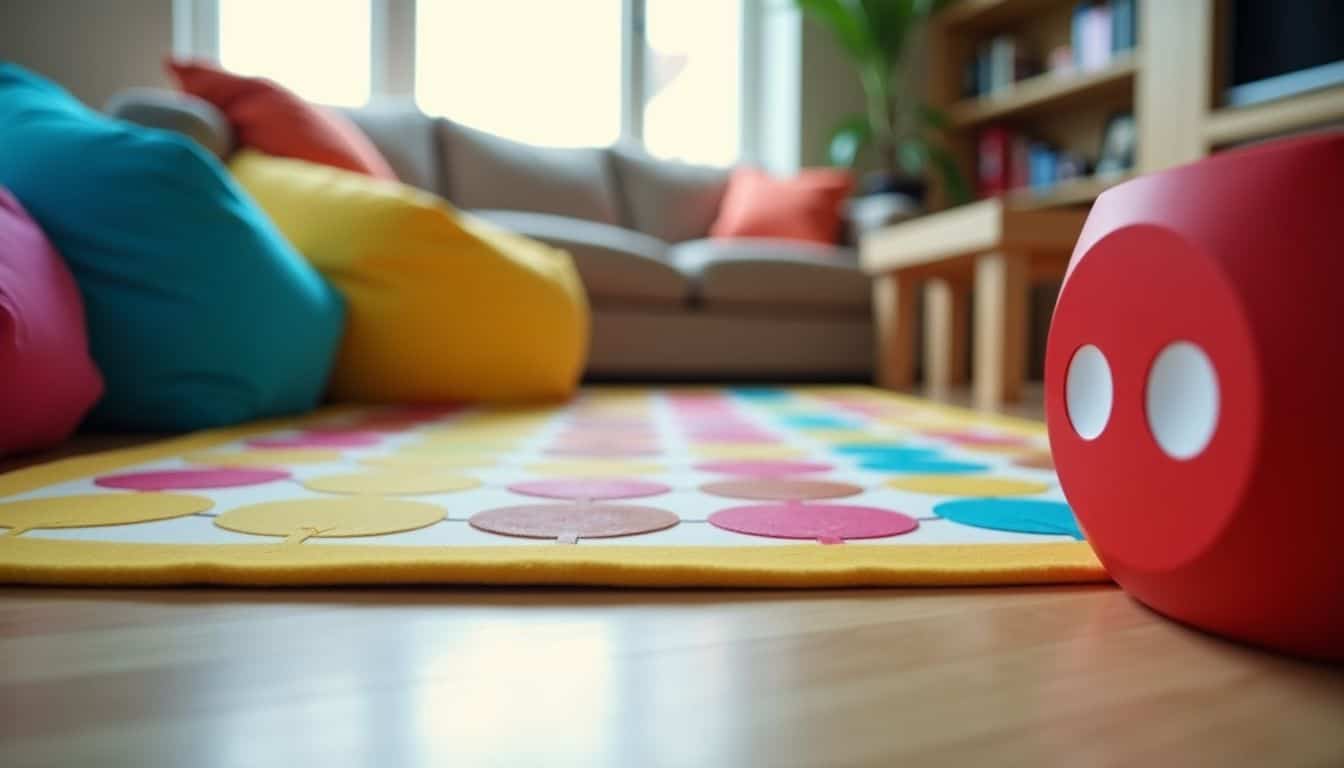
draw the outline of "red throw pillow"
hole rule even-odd
[[[790,239],[830,244],[839,242],[841,235],[840,207],[852,190],[854,180],[848,172],[826,168],[804,169],[790,179],[778,179],[758,169],[738,168],[732,175],[717,217],[709,232],[712,237],[756,237]]]
[[[229,73],[205,62],[168,59],[165,64],[183,91],[211,103],[226,115],[241,145],[251,147],[267,154],[309,161],[389,180],[396,180],[397,176],[369,139],[349,120],[336,112],[310,104],[272,81]]]

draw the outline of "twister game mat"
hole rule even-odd
[[[294,585],[411,583],[773,587],[1006,584],[1094,581],[1106,579],[1060,492],[1040,424],[975,414],[859,387],[711,389],[589,388],[567,405],[541,409],[333,408],[296,419],[201,433],[141,447],[71,459],[0,475],[0,581],[11,583],[109,585]]]

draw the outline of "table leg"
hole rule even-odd
[[[969,286],[963,282],[940,278],[928,280],[924,289],[924,371],[929,388],[934,392],[944,392],[952,386],[964,383],[967,377],[967,365],[966,346],[968,342]]]
[[[1025,375],[1029,274],[1028,258],[1020,255],[997,252],[977,257],[974,279],[974,306],[975,312],[973,350],[974,357],[973,380],[974,399],[977,407],[991,408],[1020,398]]]
[[[875,321],[876,363],[875,377],[879,386],[890,389],[907,389],[913,385],[914,363],[914,336],[917,281],[909,277],[900,277],[895,271],[876,276],[873,287],[873,308]]]

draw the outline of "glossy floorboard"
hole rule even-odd
[[[1295,661],[1216,640],[1155,617],[1111,587],[1028,589],[810,592],[653,592],[553,590],[129,591],[0,589],[0,765],[274,765],[819,766],[866,765],[1043,766],[1344,765],[1344,669]]]

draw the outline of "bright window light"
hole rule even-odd
[[[621,121],[621,70],[622,2],[615,0],[417,0],[415,97],[422,110],[517,141],[554,146],[595,146],[611,144],[619,137]]]
[[[224,68],[243,74],[271,78],[310,101],[339,106],[359,106],[368,102],[370,95],[370,1],[366,0],[219,0],[219,59]]]
[[[646,0],[646,34],[647,38],[644,119],[644,144],[653,155],[703,163],[729,165],[739,158],[739,135],[741,3],[730,0]]]

